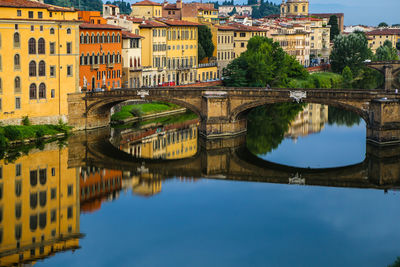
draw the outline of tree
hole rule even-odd
[[[198,57],[199,61],[205,58],[206,57],[210,57],[213,55],[214,49],[214,45],[212,41],[212,35],[211,31],[209,27],[205,25],[202,25],[198,27]]]
[[[384,22],[380,22],[382,23],[379,23],[378,27],[388,27],[388,24]]]
[[[264,87],[268,85],[273,86],[285,86],[289,83],[289,78],[305,78],[309,75],[305,69],[294,57],[290,56],[280,47],[279,43],[275,42],[271,39],[265,37],[255,36],[250,39],[247,46],[247,50],[229,64],[228,65],[225,71],[225,75],[224,84],[228,86],[241,86]]]
[[[247,5],[256,5],[257,4],[257,0],[248,0]]]
[[[100,11],[102,10],[102,6],[103,4],[101,0],[44,0],[45,3],[59,6],[68,7],[74,7],[81,10],[96,11]]]
[[[265,2],[262,1],[260,5],[261,6],[254,6],[253,9],[252,13],[252,17],[256,19],[259,18],[265,17],[269,15],[278,14],[280,13],[280,6],[273,3],[267,2],[269,1]]]
[[[234,7],[231,12],[228,13],[229,16],[232,16],[237,13],[236,7]]]
[[[343,69],[342,73],[343,81],[343,87],[346,88],[351,88],[351,84],[353,79],[353,75],[350,68],[347,66]]]
[[[400,50],[400,39],[399,39],[396,44],[396,49],[399,50]]]
[[[375,58],[375,60],[379,61],[383,61],[398,60],[398,57],[396,48],[394,48],[392,43],[388,40],[386,40],[383,45],[379,47],[376,51]]]
[[[337,36],[334,41],[334,45],[330,57],[332,70],[337,73],[342,73],[343,69],[347,66],[349,67],[354,75],[357,75],[359,70],[364,66],[364,61],[372,57],[372,52],[368,47],[368,43],[366,38],[364,34],[358,33],[354,33],[346,36],[342,35]]]
[[[330,25],[331,26],[330,31],[330,41],[332,42],[340,33],[338,25],[338,21],[336,16],[334,15],[332,15],[329,20],[328,25]]]
[[[130,4],[128,2],[124,2],[124,0],[120,0],[122,1],[107,1],[106,4],[110,4],[118,6],[120,9],[120,13],[123,14],[130,14],[132,12]]]

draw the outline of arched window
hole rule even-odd
[[[133,65],[132,57],[130,57],[129,65],[131,68],[135,65]],[[135,59],[136,61],[136,58]],[[136,65],[135,66],[136,68]]]
[[[93,63],[93,57],[89,55],[89,65],[92,65]]]
[[[36,54],[36,40],[34,38],[30,38],[28,42],[29,46],[28,44],[29,48],[29,54]]]
[[[71,34],[71,29],[69,27],[67,30],[67,34]]]
[[[54,28],[51,28],[50,30],[50,34],[55,34],[55,32]]]
[[[137,65],[137,60],[135,56],[134,61],[134,66],[136,69]]]
[[[88,65],[89,59],[89,55],[88,53],[85,57],[85,61],[84,59],[85,62],[84,65]]]
[[[16,240],[20,240],[22,236],[22,226],[21,224],[17,224],[16,226],[15,224],[15,238]]]
[[[46,205],[47,199],[47,193],[46,191],[42,191],[40,192],[39,193],[39,204],[42,208],[43,207]]]
[[[47,216],[46,212],[42,212],[44,213],[40,213],[39,218],[39,225],[40,229],[44,229],[46,227],[47,221]]]
[[[115,35],[113,32],[112,36],[111,43],[115,43]]]
[[[110,53],[108,53],[106,59],[106,64],[111,63],[110,58],[110,56],[111,58]]]
[[[107,37],[106,43],[110,43],[110,34],[108,32]]]
[[[21,91],[21,82],[20,77],[16,77],[14,80],[14,90],[16,93],[20,93]]]
[[[96,61],[95,56],[94,52],[93,54],[92,52],[92,64],[96,64],[95,61]]]
[[[98,52],[97,55],[95,58],[95,64],[99,64],[99,58],[100,56]]]
[[[83,53],[80,57],[80,65],[84,65],[84,55]]]
[[[36,83],[35,85],[34,83],[30,85],[29,94],[30,99],[37,99],[37,90]],[[37,184],[37,173],[38,172],[34,171],[35,174],[34,177],[32,176],[33,172],[31,172],[31,185],[33,186]]]
[[[14,40],[13,38],[14,44],[14,48],[19,48],[20,46],[20,36],[18,32],[14,33]]]
[[[43,83],[42,82],[39,86],[39,99],[45,99],[46,97],[46,85]],[[46,176],[42,177],[42,174],[40,177],[40,182],[42,185],[45,184],[46,180]]]
[[[38,41],[38,54],[45,54],[45,42],[44,38],[40,38]]]
[[[101,38],[100,43],[104,43],[105,41],[105,35],[104,32],[101,36]]]
[[[120,34],[117,34],[117,43],[120,43]]]
[[[95,43],[95,36],[92,32],[91,39],[91,43]]]
[[[100,41],[100,35],[101,34],[97,33],[96,38],[96,43],[99,43]]]
[[[31,215],[30,218],[30,229],[31,231],[35,231],[37,229],[37,225],[38,217],[37,215]]]
[[[45,76],[46,74],[46,66],[44,61],[43,60],[39,62],[39,73],[38,71],[39,76]]]
[[[118,51],[117,56],[117,60],[116,58],[117,63],[120,63],[120,55]]]
[[[85,43],[89,44],[90,42],[90,37],[88,33],[86,35],[86,39]]]
[[[104,64],[104,52],[101,56],[100,54],[100,64]]]
[[[22,181],[16,181],[15,184],[15,193],[17,197],[21,196],[22,190]]]
[[[31,61],[29,64],[29,76],[32,77],[36,77],[36,63],[35,61]]]
[[[37,205],[37,193],[31,193],[30,196],[30,205],[31,209],[35,209]]]
[[[84,38],[85,40],[83,32],[80,36],[80,43],[83,44],[84,44]]]
[[[110,63],[115,63],[115,53],[113,53],[111,59]]]
[[[22,214],[22,207],[21,203],[17,203],[15,206],[15,215],[18,220],[21,216]]]
[[[14,57],[14,69],[19,70],[20,68],[20,55],[18,54],[17,53]]]
[[[2,80],[0,77],[0,93],[1,95],[3,91],[2,90]]]

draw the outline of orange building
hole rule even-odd
[[[104,89],[108,90],[121,87],[122,67],[122,37],[121,28],[116,26],[106,24],[106,21],[100,16],[100,12],[90,11],[79,12],[80,19],[87,22],[80,25],[80,72],[79,82],[81,90],[95,90]]]

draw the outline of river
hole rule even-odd
[[[380,266],[392,265],[400,254],[400,146],[380,147],[366,142],[366,123],[355,114],[335,108],[316,104],[301,104],[287,103],[256,108],[248,114],[248,131],[246,135],[222,140],[207,141],[198,136],[198,119],[191,113],[139,123],[130,126],[98,130],[72,136],[66,140],[9,151],[0,162],[0,266],[33,263],[38,266]]]

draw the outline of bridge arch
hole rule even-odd
[[[304,103],[311,104],[321,104],[342,109],[353,112],[360,116],[366,123],[367,127],[369,125],[370,121],[368,109],[364,109],[363,107],[349,104],[338,101],[329,100],[323,100],[319,99],[317,100],[305,100]],[[285,100],[278,100],[274,101],[268,100],[259,100],[256,101],[245,103],[235,108],[231,111],[230,120],[235,121],[245,117],[244,115],[254,108],[268,104],[287,103],[291,101]]]

